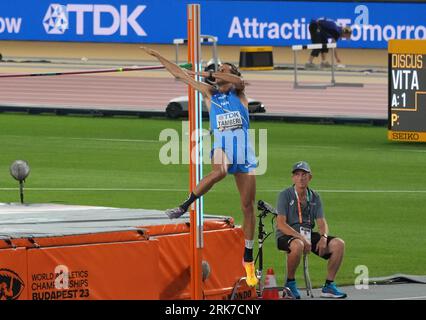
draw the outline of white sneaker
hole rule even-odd
[[[331,66],[331,64],[327,61],[323,61],[325,62],[321,62],[321,68],[330,68]]]
[[[319,68],[313,63],[309,63],[309,62],[305,64],[305,69],[315,69]]]

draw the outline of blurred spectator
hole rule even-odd
[[[348,26],[344,27],[338,26],[335,21],[329,19],[321,18],[319,19],[312,19],[309,25],[309,30],[311,37],[312,43],[315,44],[319,43],[328,44],[330,38],[332,42],[337,42],[341,38],[350,39],[352,32],[351,27]],[[313,62],[314,58],[317,57],[321,52],[321,67],[331,67],[330,63],[326,60],[326,56],[328,52],[327,48],[322,49],[313,49],[305,66],[308,69],[312,69],[317,67]],[[334,55],[337,63],[342,63],[337,53],[337,49],[334,50]]]

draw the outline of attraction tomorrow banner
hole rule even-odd
[[[145,43],[172,44],[174,38],[186,38],[186,4],[191,3],[201,3],[201,33],[218,37],[218,45],[252,45],[285,46],[310,43],[308,28],[311,19],[323,17],[335,20],[342,25],[349,25],[353,27],[352,41],[339,40],[339,47],[356,48],[387,48],[387,41],[393,39],[426,39],[425,17],[426,13],[426,4],[420,3],[301,2],[273,1],[234,1],[140,0],[71,0],[65,1],[43,0],[0,1],[0,40],[26,40],[49,41]]]

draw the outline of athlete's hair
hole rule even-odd
[[[233,74],[237,76],[241,77],[241,73],[238,68],[238,67],[233,64],[228,62],[225,62],[221,64],[223,64],[228,65],[231,69],[231,74]],[[243,88],[239,89],[236,89],[237,96],[238,95],[240,95],[243,91],[244,93],[244,88],[245,86],[243,84]]]
[[[238,67],[233,64],[228,62],[223,62],[225,63],[221,63],[227,65],[231,68],[231,73],[240,77],[241,77],[241,73],[238,68]]]

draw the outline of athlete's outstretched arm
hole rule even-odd
[[[177,79],[191,86],[203,94],[203,96],[209,99],[211,98],[211,92],[213,88],[211,85],[201,82],[195,80],[176,64],[168,60],[164,57],[158,52],[154,50],[147,47],[141,47],[145,52],[153,56],[158,59],[163,66]]]
[[[230,73],[218,72],[213,72],[212,75],[214,78],[218,79],[231,83],[235,86],[236,89],[240,90],[244,90],[245,88],[245,84],[244,80],[240,77],[236,75]]]
[[[208,71],[210,72],[203,71],[205,72],[198,72],[197,74],[205,78],[210,77],[212,77],[217,80],[221,80],[226,82],[231,83],[234,85],[235,89],[242,90],[244,90],[246,84],[242,77],[240,77],[236,75],[230,73],[218,72]]]

